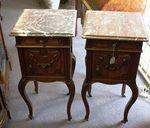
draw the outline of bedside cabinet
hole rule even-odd
[[[70,96],[67,107],[68,120],[72,119],[70,110],[72,102],[74,98],[75,91],[75,87],[74,83],[72,79],[75,67],[75,58],[72,52],[72,37],[75,36],[76,22],[76,10],[53,10],[45,9],[41,10],[31,9],[26,9],[21,16],[10,34],[16,37],[16,46],[18,50],[19,57],[22,75],[22,77],[18,86],[19,91],[22,97],[26,103],[29,109],[29,118],[33,119],[33,112],[32,105],[25,91],[25,87],[28,81],[34,81],[35,85],[35,90],[38,94],[38,85],[37,81],[44,82],[49,82],[60,81],[65,82],[69,90],[69,94]]]
[[[99,82],[107,84],[117,84],[122,83],[129,86],[132,91],[132,96],[125,109],[124,114],[124,118],[122,122],[127,122],[128,113],[131,107],[137,99],[138,95],[138,88],[136,82],[136,78],[140,57],[142,50],[142,45],[144,41],[148,41],[145,31],[141,14],[139,13],[120,12],[106,11],[87,11],[83,31],[83,38],[87,39],[86,42],[86,48],[87,52],[86,61],[86,78],[83,85],[82,92],[82,96],[86,110],[86,114],[85,119],[88,120],[90,111],[88,103],[86,97],[86,92],[89,91],[90,93],[92,84],[96,82]]]

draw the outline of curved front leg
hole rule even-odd
[[[92,87],[92,85],[89,85],[88,88],[88,93],[89,97],[92,97],[91,93]]]
[[[86,98],[86,92],[87,92],[89,87],[87,86],[90,84],[86,83],[86,80],[85,80],[82,87],[82,92],[81,90],[82,97],[86,111],[85,121],[86,119],[88,122],[90,112],[89,105]]]
[[[75,69],[76,63],[76,58],[72,52],[72,77],[73,77]]]
[[[35,91],[38,95],[38,82],[36,81],[34,81]]]
[[[125,96],[126,84],[123,84],[122,87],[122,92],[121,93],[122,97],[127,97]]]
[[[130,83],[129,82],[129,86],[132,92],[132,96],[129,101],[127,105],[126,106],[124,113],[124,118],[122,122],[122,123],[126,123],[128,120],[128,114],[130,109],[137,99],[138,97],[138,88],[135,81],[134,81]]]
[[[76,63],[76,58],[72,52],[72,79],[74,74]],[[69,93],[68,91],[67,95],[71,94]],[[68,89],[69,91],[69,88]]]
[[[20,83],[19,81],[18,89],[21,95],[28,107],[29,111],[29,116],[27,116],[31,119],[33,119],[33,111],[32,104],[29,98],[26,93],[25,88],[26,85],[29,80],[28,80],[25,78],[21,78]]]
[[[6,101],[1,89],[1,86],[0,89],[0,97],[2,101],[2,103],[7,112],[7,115],[10,120],[11,118],[10,111],[8,110]]]
[[[73,81],[71,80],[70,82],[66,82],[66,84],[69,90],[69,97],[70,95],[67,105],[67,110],[68,120],[71,120],[72,119],[71,112],[71,106],[74,98],[75,92],[75,86]]]

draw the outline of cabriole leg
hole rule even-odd
[[[82,91],[81,92],[84,105],[85,106],[86,112],[85,120],[88,121],[90,112],[89,105],[86,98],[86,92],[87,92],[89,87],[87,86],[90,85],[86,83],[86,80],[85,80],[82,87]]]
[[[38,82],[36,81],[34,81],[35,91],[38,95]]]
[[[33,111],[32,104],[29,98],[26,93],[25,88],[25,87],[27,84],[28,81],[30,81],[24,78],[21,78],[20,83],[19,81],[18,89],[21,95],[28,107],[29,111],[29,116],[27,116],[31,119],[33,119]]]
[[[122,92],[121,93],[122,97],[126,97],[125,94],[126,88],[126,84],[123,84],[122,87]]]
[[[88,88],[88,93],[89,97],[92,97],[91,93],[92,87],[92,85],[89,85]]]
[[[132,96],[129,101],[127,105],[126,106],[124,113],[124,118],[122,122],[122,123],[126,123],[128,120],[128,114],[130,109],[137,99],[138,97],[138,88],[135,81],[134,81],[130,83],[129,82],[129,86],[132,92]]]
[[[71,120],[72,119],[71,112],[71,108],[74,97],[75,93],[75,86],[73,81],[71,80],[70,82],[66,82],[66,84],[69,90],[69,97],[70,95],[67,105],[67,110],[68,120]]]

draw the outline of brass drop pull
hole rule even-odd
[[[110,64],[115,64],[116,59],[115,56],[115,51],[117,44],[115,42],[112,46],[113,50],[112,57],[110,59]]]

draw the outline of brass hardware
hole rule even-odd
[[[111,57],[110,62],[110,64],[115,64],[116,59],[113,55],[113,57]]]
[[[118,43],[114,43],[112,46],[113,50],[112,57],[110,59],[110,64],[115,64],[116,59],[115,56],[115,51],[117,44]]]

